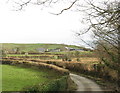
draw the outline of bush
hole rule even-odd
[[[35,85],[31,87],[25,88],[25,90],[28,90],[26,91],[30,93],[31,92],[38,92],[39,93],[41,90],[41,92],[54,91],[66,91],[68,86],[67,82],[68,76],[63,76],[62,78],[54,80],[48,83],[39,85]]]
[[[7,51],[3,50],[0,51],[0,56],[5,57],[7,56]]]
[[[54,59],[58,59],[60,58],[56,55],[55,57],[54,55]]]
[[[76,61],[80,62],[80,59],[78,58],[77,57]]]
[[[65,55],[62,57],[62,61],[72,61],[70,56],[69,55]]]
[[[64,77],[63,77],[59,79],[53,81],[47,84],[42,87],[40,87],[40,91],[65,91],[67,88],[67,80],[66,76]]]

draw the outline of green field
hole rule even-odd
[[[45,69],[41,69],[41,70],[37,68],[33,68],[35,67],[31,68],[33,69],[29,68],[22,67],[7,65],[2,65],[2,91],[22,91],[24,89],[31,87],[35,85],[42,84],[47,82],[48,84],[48,82],[60,77],[60,75],[56,73],[55,73],[52,71]]]
[[[49,52],[45,54],[46,53],[42,54],[28,54],[27,56],[31,56],[31,57],[34,56],[46,56],[53,55],[54,56],[56,54],[64,54],[62,55],[67,54],[75,54],[77,52],[75,51],[68,51],[64,52]],[[84,51],[82,52],[78,52],[80,56],[81,55],[90,55],[94,53],[89,51],[88,51]],[[18,57],[16,56],[26,56],[25,54],[8,54],[5,56],[10,56],[10,57],[14,56]]]
[[[63,52],[65,49],[65,47],[68,47],[80,49],[84,49],[84,47],[83,47],[72,45],[58,44],[42,44],[38,43],[34,44],[36,43],[32,44],[24,44],[10,43],[0,43],[2,45],[2,49],[5,50],[10,51],[8,52],[13,51],[13,49],[19,48],[19,52],[37,52],[37,50],[35,49],[42,48],[49,49],[53,49],[60,48]]]

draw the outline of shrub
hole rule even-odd
[[[39,85],[35,85],[31,87],[30,86],[24,89],[27,90],[27,92],[38,92],[39,93],[41,90],[41,92],[54,91],[66,91],[68,86],[67,82],[68,76],[64,76],[59,79],[54,80],[44,84]]]
[[[77,57],[76,61],[80,62],[80,59],[78,58]]]
[[[54,59],[58,59],[60,58],[56,55],[55,57],[54,55]]]
[[[7,51],[3,50],[0,51],[0,56],[5,57],[7,56]]]

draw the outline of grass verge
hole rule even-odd
[[[45,69],[39,69],[35,67],[31,67],[33,68],[31,69],[32,68],[22,67],[7,65],[2,65],[2,91],[23,91],[25,87],[32,86],[45,83],[45,82],[49,82],[57,78],[58,78],[62,77],[58,74],[52,71]]]

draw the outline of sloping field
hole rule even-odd
[[[65,50],[65,47],[78,48],[84,49],[84,47],[81,47],[73,45],[57,44],[42,44],[38,43],[34,44],[36,43],[32,44],[24,44],[10,43],[0,43],[2,45],[2,49],[4,49],[8,51],[13,51],[13,49],[19,48],[19,52],[37,52],[36,48],[37,49],[40,48],[50,49],[54,49],[59,48],[63,50]]]
[[[46,82],[52,81],[52,80],[60,77],[60,75],[52,71],[46,69],[42,70],[44,69],[40,70],[39,68],[39,70],[36,68],[28,68],[8,65],[2,65],[2,91],[21,91],[27,88],[31,87],[35,85],[42,84]]]

